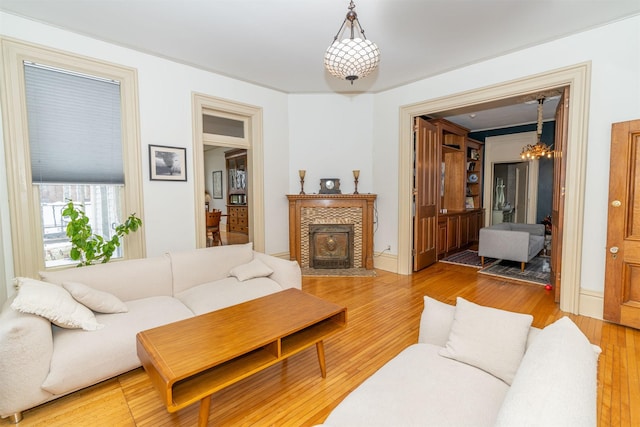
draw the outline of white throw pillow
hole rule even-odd
[[[524,357],[511,387],[507,393],[497,417],[496,426],[597,426],[597,362],[600,348],[592,345],[576,325],[567,317],[563,317],[542,330],[531,344]]]
[[[478,305],[458,297],[456,307],[454,319],[446,346],[438,354],[479,368],[495,376],[510,385],[512,382],[524,354],[530,327],[533,319],[531,315],[521,314]]]
[[[424,308],[421,318],[418,342],[431,344],[444,347],[448,341],[455,314],[456,307],[436,300],[424,295]]]
[[[18,288],[18,294],[11,305],[12,309],[25,313],[35,314],[46,318],[56,325],[65,328],[81,328],[88,331],[100,329],[104,326],[99,324],[91,310],[74,300],[70,294],[60,286],[28,278],[18,277],[16,281]]]
[[[243,281],[258,277],[266,277],[272,274],[274,271],[262,262],[261,260],[255,259],[250,262],[245,264],[239,265],[231,269],[229,275],[236,277],[239,281]]]
[[[74,282],[63,282],[63,287],[71,294],[74,299],[88,308],[96,312],[109,314],[112,313],[120,313],[127,312],[128,310],[127,306],[117,297],[107,292],[96,290],[82,283]]]

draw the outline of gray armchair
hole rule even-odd
[[[481,258],[482,266],[484,266],[484,258],[488,257],[505,260],[521,262],[521,270],[524,271],[525,264],[537,255],[544,247],[545,225],[539,224],[500,223],[480,229],[479,234],[479,239],[478,254]]]

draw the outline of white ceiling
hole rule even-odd
[[[592,28],[640,13],[640,0],[355,0],[355,10],[368,38],[380,46],[381,60],[378,71],[352,85],[329,75],[323,68],[323,55],[344,20],[349,0],[45,0],[0,0],[0,10],[63,28],[75,32],[288,93],[375,93],[422,79],[464,66]],[[535,120],[535,114],[524,121]]]

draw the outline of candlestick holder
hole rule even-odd
[[[304,180],[306,173],[306,171],[304,170],[299,170],[299,174],[300,180],[301,190],[299,194],[302,195],[306,194],[304,191]]]
[[[354,182],[355,186],[355,190],[353,194],[359,194],[357,189],[359,178],[360,171],[358,170],[353,170]]]

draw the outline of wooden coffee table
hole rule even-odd
[[[321,299],[296,289],[289,289],[277,293],[219,310],[137,333],[137,354],[169,412],[174,412],[200,401],[199,426],[207,425],[212,394],[221,389],[235,383],[315,344],[319,361],[322,377],[326,377],[323,339],[346,327],[346,308]]]

